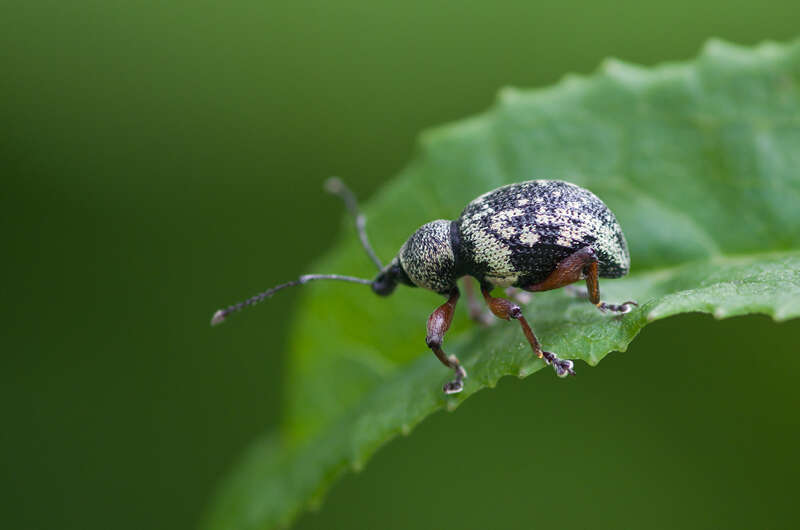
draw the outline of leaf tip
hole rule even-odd
[[[733,56],[742,56],[743,52],[748,51],[746,47],[739,46],[719,38],[714,37],[707,40],[703,46],[701,56],[716,57],[718,58],[723,57],[729,58]]]
[[[518,88],[513,86],[506,86],[499,89],[497,93],[497,100],[502,104],[512,103],[520,99],[524,92]]]
[[[789,44],[783,44],[775,41],[767,40],[760,43],[754,47],[749,47],[740,45],[717,38],[711,38],[705,42],[701,55],[719,58],[745,60],[757,60],[767,58],[774,58],[785,53],[790,46],[800,43],[800,41],[795,41]]]
[[[608,57],[601,62],[599,70],[610,78],[630,84],[635,83],[640,83],[646,79],[647,72],[645,69],[613,57]]]
[[[778,308],[773,314],[773,319],[778,322],[782,322],[797,317],[800,312],[796,307],[791,307],[787,305]]]
[[[783,53],[786,48],[787,47],[775,41],[768,40],[763,42],[757,46],[756,50],[764,55],[769,56],[775,56]]]

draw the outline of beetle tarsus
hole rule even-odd
[[[625,314],[631,311],[633,307],[638,307],[638,303],[634,301],[627,301],[621,304],[609,304],[605,302],[599,302],[596,307],[602,312],[610,312],[622,314]]]
[[[562,360],[555,354],[551,352],[543,351],[539,342],[530,326],[518,306],[505,299],[493,297],[491,296],[489,286],[482,287],[482,293],[488,304],[492,312],[499,318],[506,320],[516,319],[520,324],[527,339],[535,355],[540,358],[543,358],[547,365],[552,365],[558,377],[565,377],[569,375],[575,375],[574,364],[571,360]]]
[[[575,375],[574,364],[572,360],[560,359],[555,353],[545,351],[541,353],[546,364],[552,365],[558,377],[565,377],[569,375]]]
[[[444,384],[443,387],[443,392],[446,394],[453,394],[461,392],[463,389],[463,381],[467,376],[467,372],[460,364],[457,358],[453,355],[449,356],[449,360],[455,372],[455,379]]]
[[[445,384],[442,390],[447,394],[454,394],[463,390],[463,381],[468,375],[455,355],[446,355],[441,347],[444,335],[449,328],[452,320],[455,307],[460,295],[458,288],[453,288],[449,294],[448,300],[434,311],[428,319],[427,328],[426,343],[443,365],[454,370],[455,374],[455,379]]]

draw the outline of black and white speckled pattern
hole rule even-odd
[[[553,271],[559,262],[580,248],[591,246],[598,255],[600,277],[619,278],[628,272],[630,260],[624,235],[614,215],[601,200],[588,190],[567,182],[550,180],[535,180],[501,187],[485,194],[472,201],[464,210],[456,222],[461,239],[457,257],[461,263],[459,268],[478,279],[495,285],[523,287],[541,282]]]
[[[387,282],[411,284],[445,294],[455,287],[458,277],[469,275],[484,283],[500,286],[530,287],[545,280],[565,258],[585,247],[591,247],[599,259],[599,277],[616,279],[628,273],[630,260],[624,235],[614,215],[601,200],[588,190],[567,182],[551,180],[535,180],[505,186],[491,191],[473,200],[464,210],[456,221],[438,220],[423,225],[405,243],[396,257],[379,275],[381,285]]]
[[[452,221],[444,220],[438,220],[424,224],[406,242],[400,250],[397,258],[405,273],[415,285],[441,293],[446,293],[453,287],[456,277],[454,252],[451,243],[451,231]]]

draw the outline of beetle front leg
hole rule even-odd
[[[443,385],[443,391],[447,394],[453,394],[463,391],[463,379],[467,377],[466,370],[463,368],[455,355],[447,356],[441,348],[444,335],[449,328],[451,324],[456,304],[460,296],[459,288],[453,288],[447,301],[435,310],[430,316],[427,323],[427,328],[426,343],[437,357],[445,366],[454,370],[455,374],[455,379]]]
[[[622,304],[610,304],[600,300],[599,289],[599,268],[597,256],[592,247],[585,247],[570,255],[559,263],[554,271],[542,282],[525,288],[525,290],[534,292],[554,289],[563,287],[585,278],[588,293],[587,297],[598,309],[604,312],[609,311],[621,313],[628,313],[632,307],[639,305],[634,301],[628,301]]]
[[[536,356],[544,359],[547,364],[553,366],[556,373],[559,377],[564,377],[568,375],[575,375],[573,362],[569,360],[562,360],[555,353],[543,351],[539,342],[532,330],[529,324],[523,315],[519,306],[505,299],[497,297],[492,297],[490,293],[491,289],[489,286],[483,286],[481,291],[492,313],[499,318],[505,320],[515,319],[519,321],[524,333]]]

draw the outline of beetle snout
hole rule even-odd
[[[397,285],[396,280],[387,273],[383,272],[378,275],[372,283],[371,285],[373,292],[380,296],[388,296],[394,291]]]

